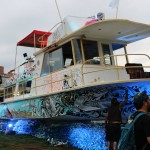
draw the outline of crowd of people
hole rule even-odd
[[[133,99],[134,107],[135,107],[137,111],[131,116],[134,119],[139,113],[143,113],[144,111],[144,114],[137,118],[134,124],[134,130],[135,142],[134,149],[132,150],[150,150],[150,115],[148,114],[150,111],[150,99],[146,93],[147,92],[140,92],[136,94]],[[108,110],[105,121],[106,137],[107,144],[108,146],[108,150],[117,150],[117,145],[120,139],[121,135],[121,126],[122,120],[121,111],[121,107],[123,107],[128,101],[128,91],[126,91],[125,99],[123,102],[119,103],[116,97],[111,100],[111,105],[109,109]]]

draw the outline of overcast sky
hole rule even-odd
[[[15,57],[16,45],[18,41],[19,41],[29,34],[32,30],[36,30],[49,31],[54,25],[60,21],[60,20],[55,3],[55,0],[1,0],[0,11],[0,36],[1,34],[0,43],[0,66],[5,66],[5,73],[14,68],[15,64]],[[115,18],[116,9],[108,6],[112,0],[57,0],[61,15],[62,18],[69,15],[72,16],[77,16],[86,17],[91,16],[99,12],[105,12],[105,18]],[[120,0],[119,6],[118,17],[119,18],[127,19],[144,23],[150,24],[150,0]],[[145,53],[150,54],[150,38],[148,38],[137,43],[137,42],[128,46],[129,52],[134,53]],[[17,57],[17,62],[18,64],[24,61],[22,54],[25,51],[19,46],[18,51],[19,55]],[[30,55],[31,50],[28,47],[28,54]]]

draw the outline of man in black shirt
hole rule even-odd
[[[145,114],[140,116],[135,123],[134,128],[135,134],[135,138],[136,150],[150,150],[150,116],[147,114],[150,110],[150,100],[148,96],[145,92],[143,92],[136,94],[134,97],[134,105],[137,110],[136,114],[135,112],[135,117],[138,113],[143,112],[147,113]]]

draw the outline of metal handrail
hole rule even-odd
[[[86,74],[90,74],[96,72],[100,72],[110,70],[116,70],[118,75],[117,76],[117,80],[120,80],[119,74],[119,70],[122,69],[131,68],[130,66],[126,67],[127,66],[119,66],[118,64],[114,65],[107,65],[108,67],[104,69],[100,69],[92,71],[84,72],[84,69],[85,65],[89,65],[85,63],[88,61],[90,60],[88,60],[84,62],[81,67],[82,78],[82,82],[81,86],[85,85],[84,78],[84,77]],[[35,96],[37,96],[38,95],[37,90],[37,88],[45,86],[50,85],[51,89],[50,93],[53,93],[57,91],[53,91],[52,85],[55,83],[59,82],[63,82],[65,79],[65,78],[54,81],[52,81],[52,73],[44,76],[45,77],[50,76],[51,78],[50,82],[42,84],[37,86],[37,80],[42,76],[31,79],[35,82],[35,86],[31,87],[30,88],[30,92],[33,89],[35,89]],[[99,57],[100,61],[101,61],[108,57],[110,58],[111,57],[115,57],[116,63],[117,61],[117,57],[122,56],[136,55],[140,55],[141,57],[141,55],[146,56],[150,61],[150,57],[148,55],[144,54],[121,54],[119,55],[113,55],[101,57]],[[71,84],[69,89],[74,89],[75,87],[73,81],[74,83],[73,74],[71,67],[68,67],[69,70],[70,68],[70,73],[68,77],[67,76],[67,80],[69,80]],[[26,89],[25,86],[22,90],[16,91],[20,93],[23,92],[22,96],[24,97]],[[15,92],[11,93],[8,94],[4,93],[4,98],[10,95],[12,95],[12,97],[16,96],[14,94]],[[134,66],[134,68],[150,68],[150,66]],[[96,66],[100,65],[101,66],[105,66],[105,64],[96,64]],[[23,83],[28,81],[28,78],[27,80],[21,81]],[[8,87],[14,86],[14,84]],[[65,89],[60,90],[62,91]],[[78,88],[80,87],[79,85]],[[98,83],[97,81],[96,83]],[[133,69],[133,66],[132,67]]]
[[[117,77],[118,76],[117,80],[121,79],[119,77],[119,69],[123,68],[122,69],[130,68],[132,67],[118,66],[117,59],[117,57],[122,56],[130,56],[131,55],[136,56],[134,55],[138,55],[142,56],[140,55],[146,56],[150,61],[150,56],[149,56],[146,54],[120,54],[118,55],[111,55],[107,56],[99,57],[100,62],[104,60],[106,58],[115,57],[116,65],[107,65],[109,68],[102,69],[88,72],[84,73],[84,71],[83,70],[85,65],[90,65],[85,63],[90,61],[88,60],[90,59],[87,60],[83,63],[81,69],[82,67],[82,84],[85,85],[84,79],[84,75],[86,74],[90,74],[90,73],[102,71],[109,70],[117,70],[117,75],[118,73]],[[142,69],[143,68],[150,68],[150,66],[141,66]],[[103,66],[107,64],[101,64],[103,65],[99,64],[95,64],[98,65]],[[140,66],[134,66],[134,68],[139,68]],[[91,59],[89,60],[94,60],[92,59]]]
[[[38,86],[31,87],[30,90],[31,92],[31,89],[35,89],[35,96],[37,96],[37,88],[40,87],[50,85],[52,88],[52,84],[63,81],[66,79],[60,79],[62,80],[52,81],[52,79],[50,83],[46,83],[45,85],[45,83]],[[67,77],[67,79],[71,79],[71,88],[74,88],[73,82],[72,71],[70,67],[69,66],[70,70],[70,76]],[[23,92],[23,94],[17,96],[23,96],[24,97],[26,89],[27,88],[23,87],[23,90],[18,90],[17,93],[19,92],[19,93]],[[11,97],[13,97],[18,94],[15,94],[15,92],[7,94],[4,94],[4,99],[6,97],[11,98],[7,96],[14,95]],[[33,78],[34,81],[35,79],[35,83],[36,85],[36,80],[42,77],[36,77],[38,78]],[[21,84],[22,82],[22,84],[28,81],[28,79],[20,82]],[[9,88],[14,86],[14,84],[10,86],[9,87]],[[46,75],[43,77],[48,76],[50,76],[48,75],[50,74]],[[51,87],[51,92],[53,92],[52,89]]]

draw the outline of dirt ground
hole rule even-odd
[[[70,146],[56,146],[52,147],[49,145],[48,144],[46,140],[40,139],[32,136],[26,135],[8,135],[0,134],[0,150],[77,150],[77,148],[74,148]]]

